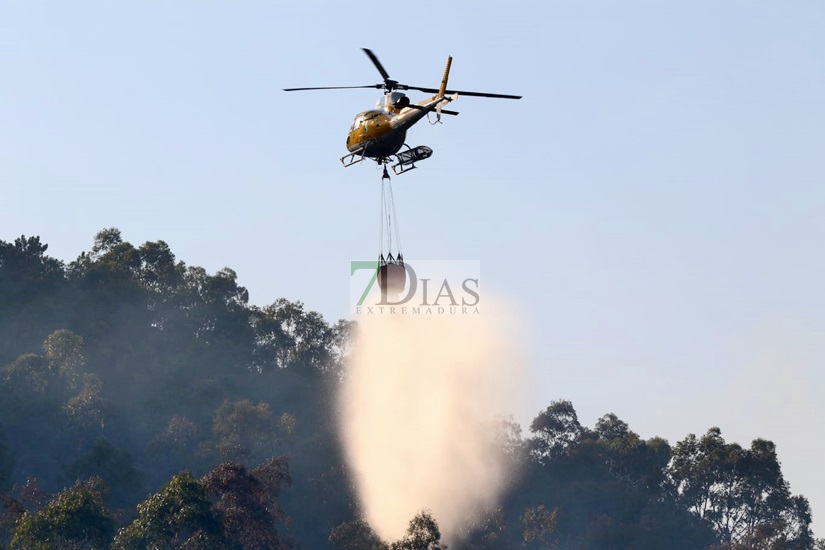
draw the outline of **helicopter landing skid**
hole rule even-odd
[[[432,149],[426,146],[419,146],[415,148],[409,148],[409,145],[407,150],[396,154],[395,156],[397,163],[391,166],[395,174],[398,175],[402,174],[415,168],[415,162],[427,159],[432,155]]]
[[[352,153],[340,158],[340,160],[344,166],[344,167],[348,167],[363,161],[365,157],[360,153]]]

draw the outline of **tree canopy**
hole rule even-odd
[[[234,270],[226,267],[213,274],[178,260],[163,240],[132,246],[117,228],[105,228],[93,238],[90,249],[68,263],[46,255],[48,246],[35,236],[0,243],[0,544],[15,548],[235,548],[446,549],[436,517],[422,509],[399,540],[383,542],[362,518],[337,437],[333,395],[341,380],[354,326],[352,321],[328,322],[301,302],[280,298],[263,307],[254,306]],[[498,505],[468,524],[456,546],[472,549],[558,548],[801,549],[824,545],[811,534],[812,511],[804,495],[794,494],[783,476],[775,444],[760,438],[745,446],[725,441],[719,428],[672,443],[656,436],[645,440],[613,413],[604,414],[592,427],[583,426],[571,401],[557,399],[536,415],[526,436],[512,419],[500,419],[495,439],[519,476]]]

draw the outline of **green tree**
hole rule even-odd
[[[102,382],[96,374],[86,373],[80,377],[82,384],[77,393],[66,401],[63,406],[63,411],[71,426],[82,432],[91,432],[105,428],[110,420],[110,403],[102,397]]]
[[[16,529],[10,545],[12,549],[39,550],[50,550],[56,548],[76,549],[87,548],[107,548],[114,532],[114,521],[104,503],[106,490],[104,482],[98,478],[83,482],[78,481],[72,487],[61,492],[41,511],[34,513],[27,512],[18,520]]]
[[[557,526],[558,508],[550,510],[543,505],[539,505],[525,509],[521,517],[521,521],[523,528],[522,540],[525,545],[538,544],[542,548],[552,548],[555,546],[553,536]]]
[[[36,478],[29,478],[23,486],[15,485],[9,493],[0,495],[0,547],[5,548],[10,542],[18,522],[26,512],[35,513],[43,509],[49,503],[49,497],[42,490]]]
[[[778,544],[811,546],[813,542],[810,526],[811,518],[808,502],[804,497],[791,495],[788,483],[783,479],[774,443],[761,439],[754,440],[748,450],[734,443],[726,443],[718,428],[713,427],[701,439],[691,434],[675,446],[668,470],[668,481],[687,509],[713,526],[721,544],[755,543],[768,537]]]
[[[63,478],[68,479],[94,477],[98,477],[104,480],[113,494],[113,503],[117,506],[134,505],[134,498],[142,488],[142,474],[136,467],[130,453],[114,446],[107,439],[99,439],[88,452],[82,455],[66,468]]]
[[[612,412],[601,417],[597,422],[595,428],[598,444],[603,450],[605,461],[610,471],[615,477],[635,484],[653,493],[660,493],[664,479],[664,471],[670,459],[670,447],[667,441],[661,438],[655,437],[647,441],[643,440]]]
[[[524,466],[521,483],[505,503],[505,509],[536,512],[526,516],[529,525],[544,525],[536,520],[538,510],[557,511],[550,543],[534,537],[517,541],[533,549],[547,548],[547,544],[555,543],[560,548],[612,549],[617,548],[653,548],[684,549],[703,548],[713,541],[713,533],[677,504],[672,494],[663,489],[664,469],[668,462],[670,450],[668,443],[659,437],[644,441],[613,413],[603,416],[592,430],[581,426],[570,401],[557,401],[540,413],[531,427],[535,436],[527,441],[532,457]],[[507,518],[510,525],[525,527],[523,516]]]
[[[790,509],[782,513],[779,518],[758,523],[738,539],[713,546],[711,550],[808,550],[816,547],[816,541],[806,528],[811,519],[810,510],[807,500],[802,497],[793,497]]]
[[[389,550],[389,546],[379,538],[366,521],[362,520],[351,520],[338,525],[330,532],[329,541],[336,550]]]
[[[511,542],[511,535],[509,531],[506,516],[502,508],[498,508],[485,512],[474,524],[469,526],[469,535],[463,540],[462,547],[468,550],[509,550],[515,547]]]
[[[448,548],[441,543],[441,534],[437,523],[429,511],[421,511],[411,520],[407,529],[405,536],[400,540],[391,544],[391,550],[440,550]]]
[[[117,227],[104,228],[96,234],[94,238],[94,242],[91,251],[90,257],[95,260],[99,259],[123,243],[121,231]]]
[[[41,243],[39,237],[28,237],[22,236],[11,243],[0,240],[0,365],[4,365],[23,352],[31,350],[31,346],[41,339],[46,324],[46,330],[61,317],[61,302],[57,298],[67,283],[63,263],[44,254],[49,246]]]
[[[529,442],[531,454],[539,460],[555,459],[567,455],[573,446],[579,443],[585,431],[578,420],[576,412],[571,402],[566,400],[554,401],[531,422],[530,430],[535,435]]]
[[[185,457],[193,450],[195,443],[201,436],[201,428],[193,421],[184,415],[174,414],[163,429],[151,440],[148,446],[148,450],[152,453],[169,456]]]
[[[5,368],[3,373],[4,389],[14,395],[19,399],[31,399],[37,396],[44,396],[52,378],[48,368],[48,361],[42,356],[32,353],[27,353],[20,356]]]
[[[131,243],[122,241],[119,230],[112,228],[102,230],[95,238],[95,243],[89,255],[83,255],[69,267],[73,277],[81,276],[90,287],[104,288],[109,297],[132,301],[139,295],[139,278],[142,261],[140,253]]]
[[[255,460],[273,454],[277,437],[278,424],[268,404],[261,402],[254,404],[247,400],[231,402],[227,400],[215,413],[213,423],[213,438],[211,450],[219,456],[222,461],[233,461],[247,464]]]
[[[20,356],[3,371],[3,381],[7,389],[19,402],[24,408],[29,404],[42,408],[47,403],[55,405],[57,401],[69,400],[64,404],[64,411],[72,422],[84,427],[101,426],[105,423],[106,402],[100,397],[101,381],[96,375],[86,372],[86,359],[83,351],[84,343],[81,337],[68,330],[60,329],[48,335],[43,344],[44,356],[28,353]]]
[[[138,518],[125,528],[119,531],[112,545],[115,550],[136,550],[150,548],[161,550],[186,548],[191,549],[224,547],[224,539],[221,525],[213,510],[205,488],[190,472],[186,471],[176,475],[159,491],[138,505]]]
[[[194,342],[202,353],[197,359],[202,362],[200,368],[209,365],[225,372],[228,366],[235,369],[248,369],[253,362],[255,334],[250,322],[250,309],[248,305],[248,290],[237,284],[237,275],[232,269],[224,268],[211,277],[202,267],[188,267],[183,275],[184,280],[181,291],[175,299],[181,318],[178,327],[187,339],[194,337]]]
[[[340,319],[332,328],[333,337],[332,340],[332,351],[333,361],[325,368],[340,378],[350,355],[357,328],[357,322],[344,319]]]
[[[330,327],[317,312],[306,312],[302,302],[291,302],[281,297],[271,305],[255,312],[252,321],[256,331],[257,350],[256,355],[259,367],[263,370],[291,367],[301,368],[311,373],[315,373],[338,369],[340,356],[346,352],[351,331],[351,325],[347,322],[341,322],[335,327]]]
[[[152,305],[156,308],[163,303],[165,298],[175,292],[183,282],[185,270],[185,266],[182,262],[176,263],[175,256],[165,241],[145,242],[138,250],[141,261],[139,272],[139,279],[143,288],[149,291],[156,297],[156,302]]]
[[[233,463],[225,463],[218,466],[204,477],[202,482],[209,495],[216,499],[215,509],[223,527],[227,541],[246,550],[275,550],[289,548],[288,542],[277,532],[276,524],[285,518],[278,497],[280,490],[291,484],[286,457],[279,457],[266,462],[251,472],[244,465]]]
[[[61,376],[67,389],[72,390],[76,389],[85,370],[86,362],[83,339],[79,336],[66,329],[60,329],[48,335],[43,344],[43,349],[50,371]]]
[[[49,358],[33,354],[26,354],[21,356],[5,369],[0,394],[0,409],[3,413],[4,427],[14,445],[15,454],[21,467],[20,477],[38,477],[52,480],[62,466],[61,461],[68,457],[82,439],[75,430],[66,430],[69,424],[62,406],[67,398],[71,397],[73,390],[68,388],[68,379],[62,375],[59,368],[51,369]]]

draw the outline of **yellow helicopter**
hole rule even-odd
[[[459,115],[454,111],[444,109],[443,105],[457,99],[460,95],[495,98],[519,99],[523,96],[451,90],[446,89],[452,58],[449,56],[439,89],[406,85],[392,79],[371,49],[362,48],[383,78],[383,83],[362,86],[312,87],[283,89],[289,92],[294,91],[363,88],[384,89],[384,97],[376,103],[376,108],[360,113],[356,116],[348,134],[346,143],[349,154],[340,159],[345,168],[369,158],[383,165],[386,175],[386,165],[396,159],[392,167],[397,175],[415,168],[415,162],[429,158],[433,151],[424,145],[412,148],[405,144],[406,132],[414,124],[431,113],[435,112],[436,122],[440,122],[441,115]],[[403,92],[412,89],[436,95],[414,104]],[[407,150],[399,152],[406,145]]]

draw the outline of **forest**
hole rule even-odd
[[[609,411],[592,426],[581,425],[572,402],[555,398],[524,430],[510,417],[496,419],[496,442],[506,454],[517,477],[497,506],[468,525],[460,540],[441,541],[437,518],[423,508],[400,540],[381,541],[363,519],[342,452],[336,425],[335,394],[343,377],[356,323],[347,319],[331,323],[299,302],[281,298],[264,307],[253,305],[232,268],[212,273],[178,260],[163,240],[130,245],[114,227],[94,235],[91,248],[69,263],[47,255],[48,246],[35,235],[0,244],[0,547],[17,549],[86,548],[201,548],[347,550],[370,549],[573,549],[768,550],[825,549],[811,531],[812,514],[807,498],[790,490],[773,443],[761,438],[744,445],[726,441],[716,426],[673,443],[657,437],[644,439]]]

